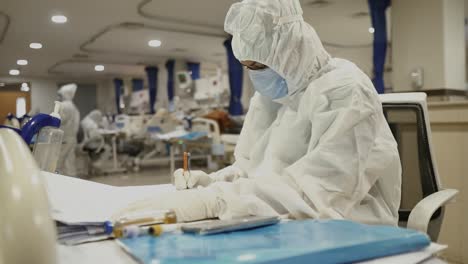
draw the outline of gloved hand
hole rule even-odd
[[[245,180],[234,183],[222,182],[214,183],[208,187],[190,190],[186,190],[156,195],[140,201],[131,204],[124,209],[113,216],[111,220],[116,220],[130,214],[140,214],[143,212],[147,212],[159,210],[174,210],[177,216],[177,222],[189,222],[220,217],[219,218],[225,220],[250,216],[277,216],[278,214],[273,208],[264,201],[257,197],[254,192],[256,183],[249,180]]]
[[[185,173],[183,169],[179,169],[174,172],[175,184],[177,190],[182,190],[195,188],[199,186],[203,186],[205,187],[211,184],[211,183],[215,181],[209,175],[202,171],[185,171]]]
[[[247,175],[241,170],[234,166],[230,166],[215,173],[207,174],[202,171],[188,171],[184,172],[182,168],[174,172],[174,176],[175,180],[175,185],[178,190],[191,189],[200,186],[206,187],[214,182],[233,182],[240,178],[247,178]]]
[[[220,209],[216,191],[206,189],[196,189],[173,192],[162,194],[158,194],[130,204],[124,209],[112,216],[112,220],[115,221],[129,215],[140,214],[144,212],[148,212],[162,210],[174,210],[176,214],[178,222],[187,222],[215,218],[218,216]]]

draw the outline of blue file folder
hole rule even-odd
[[[333,263],[350,263],[420,250],[430,245],[430,240],[427,235],[411,230],[385,226],[369,226],[347,221],[330,220],[326,221],[306,220],[308,221],[294,221],[257,229],[209,236],[202,236],[187,234],[164,234],[158,238],[149,236],[130,239],[119,240],[127,251],[142,263],[149,264],[178,264],[201,263],[213,264],[224,263],[252,263],[256,264],[265,263],[285,264],[292,263],[318,263],[322,264]]]

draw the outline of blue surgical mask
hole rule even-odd
[[[286,80],[277,73],[269,68],[262,70],[249,70],[249,74],[254,86],[255,90],[260,93],[260,94],[273,100],[282,98],[288,95],[288,88]]]

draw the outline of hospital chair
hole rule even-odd
[[[400,226],[421,231],[427,233],[433,241],[437,241],[444,216],[445,210],[445,205],[457,196],[458,190],[450,189],[443,189],[441,183],[437,169],[437,166],[431,141],[431,132],[425,93],[404,93],[402,94],[388,94],[380,96],[383,106],[383,110],[394,136],[397,141],[402,164],[402,198],[399,213],[399,222]]]

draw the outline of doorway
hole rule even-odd
[[[30,84],[26,82],[27,86],[21,83],[13,83],[11,84],[6,84],[2,87],[0,87],[0,124],[4,123],[8,114],[11,113],[17,117],[21,117],[25,114],[30,113],[31,107]]]

